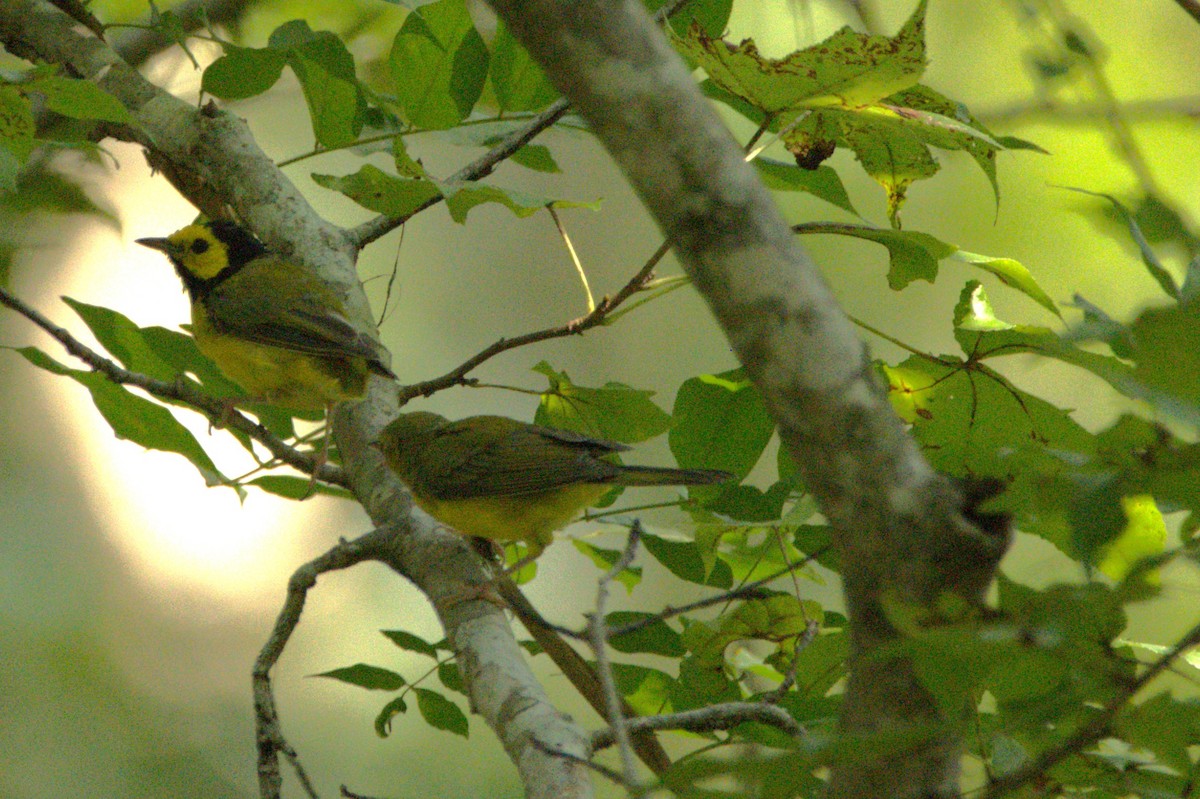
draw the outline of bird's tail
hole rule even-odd
[[[725,482],[732,479],[733,475],[725,471],[710,469],[682,469],[641,466],[622,466],[619,474],[613,482],[620,485],[635,486],[678,485],[704,485]]]

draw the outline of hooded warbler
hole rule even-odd
[[[271,252],[251,233],[231,221],[216,220],[188,225],[165,238],[142,238],[136,242],[166,254],[182,281],[191,301],[192,333],[199,349],[255,400],[299,410],[325,409],[337,402],[360,398],[365,393],[369,373],[395,379],[394,373],[384,364],[381,345],[349,323],[344,305],[336,293],[307,268]]]
[[[412,412],[400,416],[382,430],[377,444],[390,468],[410,490],[417,505],[438,520],[467,535],[504,542],[521,540],[527,543],[531,560],[552,542],[552,533],[575,519],[577,514],[615,486],[706,485],[731,479],[730,473],[707,469],[682,469],[621,465],[605,458],[630,448],[622,444],[591,438],[574,432],[538,426],[499,416],[475,416],[453,422],[432,412]]]

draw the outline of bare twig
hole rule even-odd
[[[1039,97],[1004,106],[974,111],[975,116],[986,121],[989,125],[1010,124],[1021,121],[1039,119],[1054,125],[1089,123],[1108,114],[1107,106],[1096,102],[1064,102],[1052,97]],[[1194,118],[1200,115],[1200,97],[1191,96],[1122,100],[1122,110],[1131,119],[1144,119],[1160,117],[1185,117]]]
[[[608,721],[620,753],[623,777],[622,784],[630,788],[637,784],[637,775],[634,767],[631,740],[612,673],[612,667],[608,657],[608,632],[605,619],[609,588],[618,575],[633,562],[642,531],[640,523],[636,519],[630,529],[626,546],[622,554],[598,582],[595,610],[589,621],[590,642],[596,656],[598,675],[605,694]]]
[[[831,549],[832,545],[825,545],[799,562],[782,568],[763,578],[733,589],[682,606],[668,606],[658,613],[609,631],[610,638],[632,633],[653,625],[663,620],[699,609],[728,602],[732,599],[751,598],[762,598],[762,592],[769,583],[796,570],[816,560]],[[569,630],[565,632],[574,636],[583,637],[580,633]]]
[[[451,371],[439,377],[402,387],[399,393],[399,400],[401,405],[419,396],[428,396],[438,391],[457,385],[466,385],[472,383],[466,376],[488,360],[505,351],[543,341],[578,334],[603,323],[611,312],[636,293],[644,289],[653,277],[653,270],[669,249],[668,245],[663,243],[641,268],[615,295],[603,297],[593,310],[586,315],[558,326],[547,328],[511,338],[502,338],[470,358]]]
[[[587,308],[589,313],[595,310],[595,303],[586,273],[571,240],[570,236],[553,205],[549,204],[547,209],[566,248],[576,271],[579,276],[586,294]]]
[[[210,25],[223,25],[236,22],[250,4],[250,0],[186,0],[170,10],[183,30],[189,32],[199,28],[206,23]],[[139,66],[161,51],[176,43],[157,29],[149,27],[123,28],[115,32],[112,38],[112,46],[125,62],[133,66]]]
[[[744,723],[755,722],[772,726],[794,737],[804,737],[808,733],[791,715],[776,705],[765,702],[729,702],[683,712],[653,716],[640,716],[626,720],[626,727],[629,732],[644,730],[681,730],[699,733],[730,729]],[[597,750],[613,745],[615,737],[612,729],[605,729],[593,734],[592,743]]]
[[[565,98],[560,98],[520,128],[512,132],[485,154],[457,172],[448,179],[448,183],[477,181],[490,174],[500,164],[564,116],[571,106]],[[391,218],[379,216],[348,231],[348,237],[360,250],[384,235],[402,225],[417,214],[441,202],[444,198],[440,196],[430,199],[409,213],[400,217]],[[684,5],[687,0],[673,0],[655,13],[655,20],[661,23],[668,19]]]
[[[534,747],[551,756],[561,758],[585,767],[603,776],[617,784],[623,784],[622,775],[615,771],[592,760],[580,757],[572,753],[553,748],[535,737],[532,741]]]
[[[522,127],[511,133],[489,151],[448,178],[448,183],[477,181],[490,174],[497,166],[538,135],[559,120],[569,110],[569,102],[560,98]],[[441,202],[445,198],[438,196],[430,199],[410,212],[400,217],[377,217],[347,231],[348,237],[360,250],[400,226],[419,213]]]
[[[23,315],[58,341],[68,352],[117,384],[135,386],[160,399],[186,405],[206,415],[210,419],[232,430],[245,434],[264,446],[275,458],[307,474],[312,474],[315,466],[315,458],[292,447],[259,424],[227,406],[225,402],[201,391],[184,378],[171,383],[125,369],[86,346],[66,330],[56,325],[39,312],[0,286],[0,302]],[[350,488],[340,467],[325,463],[316,473],[319,480],[343,487]]]
[[[278,660],[300,620],[308,590],[314,586],[320,574],[349,567],[361,562],[376,558],[396,533],[388,528],[378,528],[352,541],[342,541],[324,554],[297,569],[289,580],[286,599],[273,628],[256,659],[251,676],[255,708],[260,796],[264,799],[279,799],[282,781],[277,754],[282,753],[288,759],[309,796],[315,799],[316,793],[294,750],[283,735],[270,680],[270,672]]]

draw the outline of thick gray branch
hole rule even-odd
[[[839,533],[856,656],[843,717],[843,728],[858,733],[907,727],[952,729],[932,736],[919,751],[885,755],[872,762],[850,764],[836,769],[831,795],[851,797],[890,796],[954,796],[960,748],[952,719],[942,719],[905,663],[862,655],[896,636],[881,610],[884,591],[902,600],[929,605],[942,591],[951,591],[978,601],[1005,544],[976,530],[960,516],[960,494],[928,466],[888,404],[860,342],[809,258],[802,252],[734,140],[698,90],[692,77],[636,0],[490,0],[493,6],[611,152],[672,244],[683,265],[708,303],[779,425],[782,440],[803,472],[804,480]]]
[[[369,446],[383,425],[397,414],[396,385],[376,378],[365,401],[340,405],[334,413],[334,429],[349,483],[377,527],[399,530],[394,545],[379,558],[414,582],[432,599],[463,664],[474,708],[495,729],[520,769],[529,796],[562,799],[591,796],[587,769],[577,761],[553,756],[546,751],[563,751],[584,759],[590,752],[585,733],[552,707],[516,645],[503,611],[485,601],[461,601],[465,590],[482,585],[488,576],[461,536],[436,528],[428,516],[412,511],[411,501],[386,469],[378,452]],[[70,19],[43,0],[0,0],[0,41],[10,53],[30,60],[63,65],[68,74],[93,80],[129,108],[138,124],[121,134],[146,146],[156,167],[178,172],[182,184],[210,192],[233,209],[274,249],[303,259],[343,290],[360,326],[372,330],[366,299],[354,272],[355,247],[345,232],[321,219],[300,193],[261,150],[240,118],[213,107],[198,108],[153,86],[97,38],[80,33]]]

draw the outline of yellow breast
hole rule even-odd
[[[578,484],[555,490],[519,496],[503,496],[445,500],[414,494],[414,499],[419,506],[436,519],[467,535],[501,541],[525,541],[537,552],[552,542],[554,531],[565,526],[575,519],[581,511],[604,495],[612,487],[604,485]]]
[[[217,365],[224,374],[244,389],[249,396],[271,404],[303,410],[317,410],[338,402],[359,398],[365,393],[368,371],[364,359],[316,356],[253,342],[214,331],[201,306],[195,302],[192,307],[192,332],[198,348]]]

